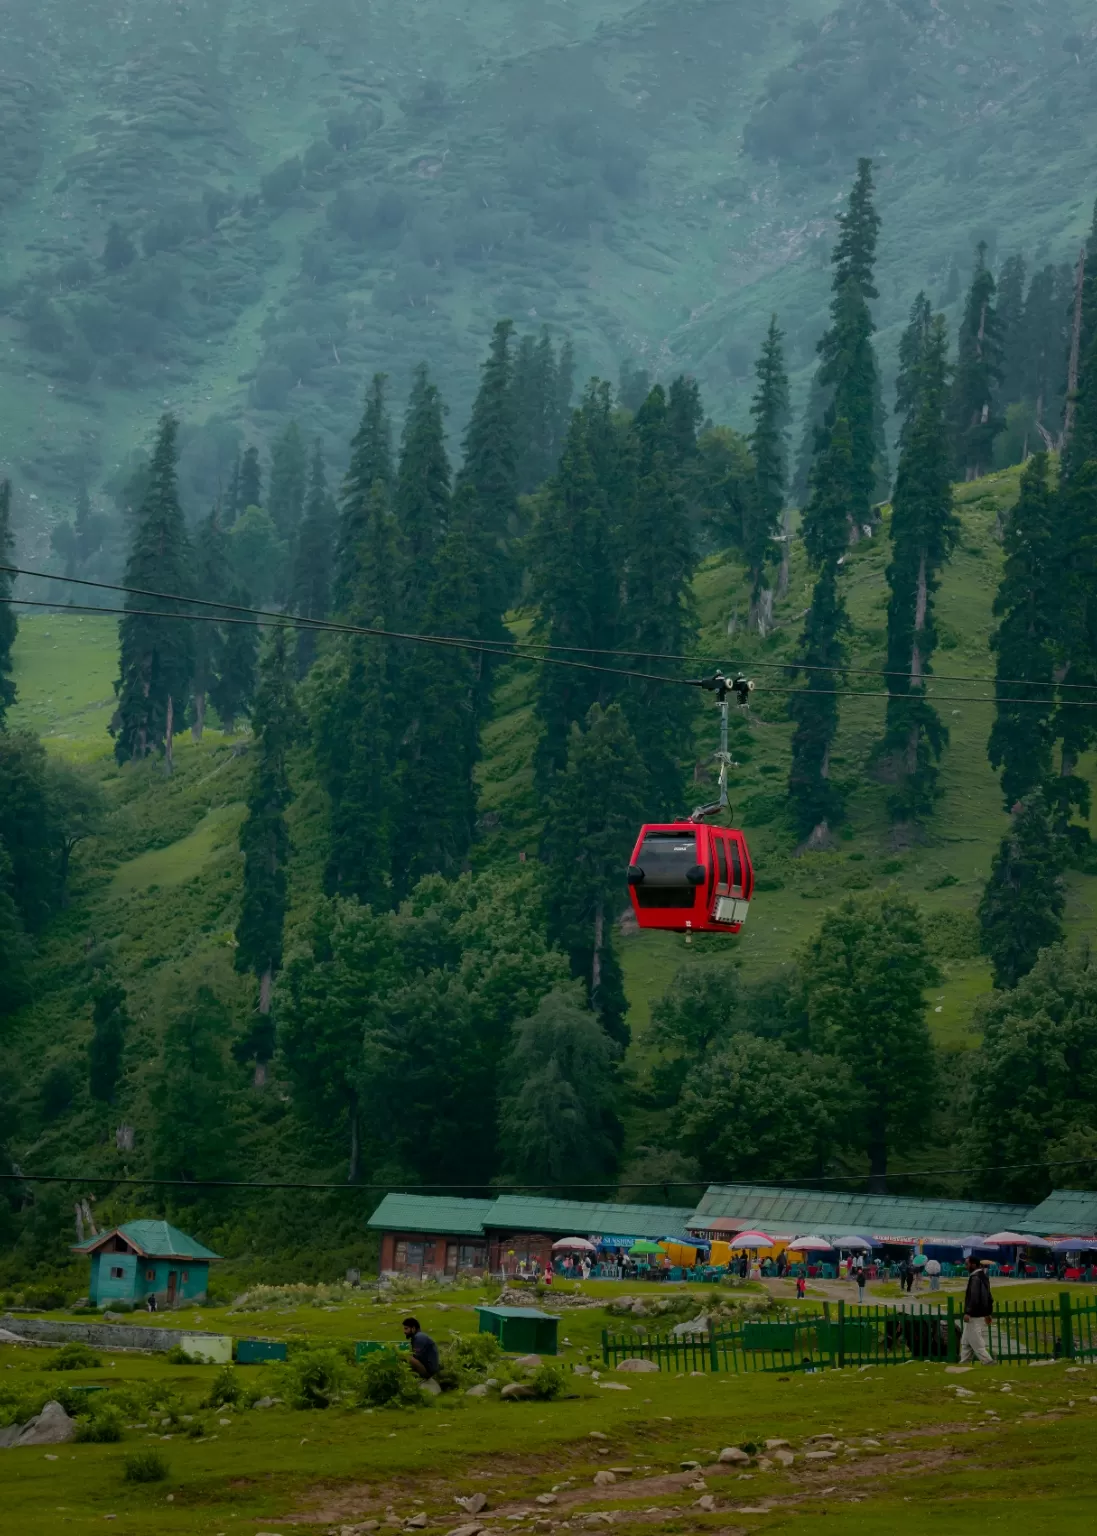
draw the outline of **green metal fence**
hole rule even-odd
[[[718,1327],[705,1334],[613,1335],[603,1331],[603,1360],[610,1367],[627,1358],[651,1359],[670,1372],[814,1371],[819,1369],[894,1365],[913,1360],[956,1362],[960,1356],[962,1316],[958,1299],[951,1297],[941,1304],[917,1304],[905,1310],[881,1306],[824,1305],[819,1312],[793,1311]],[[1022,1364],[1041,1359],[1097,1359],[1097,1299],[1078,1298],[1065,1291],[1055,1300],[999,1302],[989,1326],[990,1353],[1002,1364]]]

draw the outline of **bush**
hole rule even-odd
[[[243,1395],[243,1386],[237,1371],[230,1365],[225,1365],[219,1371],[212,1384],[203,1405],[208,1408],[238,1405]]]
[[[166,1353],[165,1358],[168,1363],[179,1365],[196,1365],[205,1363],[201,1357],[191,1355],[180,1346],[176,1345]]]
[[[421,1403],[423,1399],[417,1380],[406,1359],[396,1352],[386,1350],[369,1355],[359,1374],[358,1395],[360,1401],[371,1406],[409,1406]]]
[[[135,1483],[151,1483],[165,1480],[169,1474],[168,1463],[162,1454],[155,1450],[143,1450],[132,1453],[126,1457],[123,1464],[125,1481]]]
[[[537,1399],[543,1401],[550,1401],[559,1397],[563,1391],[567,1380],[562,1368],[548,1364],[543,1364],[533,1373],[529,1383]]]
[[[465,1335],[455,1335],[452,1343],[447,1352],[457,1364],[468,1370],[486,1374],[500,1361],[501,1351],[497,1337],[491,1333],[477,1333]]]
[[[99,1367],[102,1361],[86,1344],[79,1342],[72,1342],[61,1347],[53,1358],[46,1363],[43,1369],[47,1371],[64,1371]]]
[[[348,1370],[345,1362],[336,1349],[310,1350],[294,1357],[286,1368],[285,1375],[287,1396],[294,1407],[301,1409],[326,1409],[348,1383]]]
[[[118,1408],[112,1405],[106,1405],[92,1413],[90,1417],[82,1419],[78,1422],[74,1436],[75,1440],[84,1443],[117,1443],[123,1439],[123,1425],[122,1416]]]

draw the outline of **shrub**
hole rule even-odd
[[[135,1483],[151,1483],[165,1480],[169,1474],[168,1462],[160,1452],[151,1449],[134,1452],[126,1457],[123,1464],[125,1481]]]
[[[406,1359],[396,1352],[386,1350],[369,1355],[359,1374],[358,1393],[360,1401],[371,1406],[410,1406],[424,1401],[417,1380]]]
[[[168,1363],[180,1365],[195,1365],[204,1363],[202,1358],[190,1354],[178,1344],[166,1353],[165,1358]]]
[[[292,1358],[286,1369],[287,1394],[293,1406],[302,1409],[326,1409],[348,1383],[348,1372],[346,1363],[335,1348],[308,1350]]]
[[[241,1400],[243,1393],[243,1386],[237,1371],[230,1365],[225,1365],[219,1371],[212,1384],[203,1405],[208,1408],[227,1406],[236,1406]]]
[[[102,1361],[85,1343],[73,1342],[62,1346],[53,1358],[44,1365],[43,1369],[47,1371],[65,1371],[100,1367]]]
[[[114,1405],[106,1405],[89,1416],[79,1421],[75,1430],[74,1439],[84,1443],[117,1443],[123,1439],[123,1423],[120,1411]]]
[[[563,1392],[566,1382],[564,1371],[560,1367],[542,1363],[533,1374],[529,1382],[537,1399],[543,1401],[548,1401],[558,1398]]]
[[[447,1352],[458,1364],[466,1369],[486,1374],[500,1361],[501,1351],[498,1340],[493,1333],[477,1333],[464,1335],[454,1335],[452,1343]]]

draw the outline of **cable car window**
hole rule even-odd
[[[645,838],[636,864],[643,870],[643,881],[634,887],[639,906],[649,908],[693,908],[696,897],[696,886],[688,880],[689,872],[698,865],[696,838],[678,833],[649,833]]]
[[[717,856],[718,874],[718,884],[721,889],[728,887],[728,869],[726,853],[726,840],[718,836],[715,840]]]
[[[742,869],[738,841],[732,840],[731,845],[732,867],[732,889],[739,889],[742,885]]]

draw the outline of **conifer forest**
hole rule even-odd
[[[481,0],[221,0],[142,9],[125,0],[0,0],[0,1174],[0,1287],[71,1273],[72,1204],[92,1190],[106,1220],[164,1212],[294,1280],[361,1248],[364,1219],[385,1190],[514,1188],[682,1206],[717,1179],[1035,1202],[1055,1188],[1097,1188],[1097,848],[1092,837],[1097,741],[1097,21],[1083,0],[781,0]],[[755,685],[730,711],[730,821],[749,839],[758,883],[741,936],[640,932],[625,877],[641,825],[676,821],[717,798],[719,710],[700,682],[720,672]],[[214,1190],[216,1180],[332,1184],[322,1192]]]

